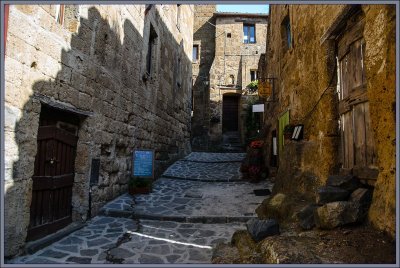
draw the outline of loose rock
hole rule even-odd
[[[254,219],[250,219],[246,224],[247,229],[251,236],[256,242],[260,241],[266,237],[280,234],[279,228],[279,224],[273,219],[264,220]]]
[[[326,184],[327,186],[331,186],[338,187],[340,188],[348,191],[351,192],[358,188],[360,185],[360,181],[351,175],[344,175],[346,176],[340,175],[332,175],[328,177]]]
[[[314,219],[317,227],[323,229],[331,229],[351,223],[355,223],[360,221],[361,215],[360,207],[358,203],[345,201],[337,201],[339,202],[334,202],[323,205],[325,206],[319,207],[316,211]]]
[[[344,201],[348,199],[349,193],[347,190],[342,189],[338,187],[329,186],[325,186],[318,189],[316,201],[317,204],[322,205],[331,202],[340,201]]]
[[[360,221],[364,220],[367,216],[368,210],[372,201],[372,191],[368,189],[364,188],[357,188],[351,195],[349,199],[349,201],[354,202],[359,204],[361,209],[360,214]]]
[[[298,217],[300,227],[305,230],[309,230],[313,228],[315,226],[314,215],[315,211],[317,208],[317,206],[312,204],[305,206],[297,215],[297,219]]]

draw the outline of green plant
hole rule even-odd
[[[250,90],[250,92],[255,92],[258,88],[258,80],[254,80],[250,82],[247,86]]]
[[[260,124],[260,115],[257,113],[253,113],[252,110],[252,105],[256,103],[258,101],[255,99],[251,99],[247,101],[248,107],[246,113],[246,119],[245,123],[246,129],[245,134],[246,142],[248,143],[255,139],[257,139],[258,133],[259,135],[258,130],[262,127]]]

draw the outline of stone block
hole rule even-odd
[[[326,184],[328,186],[338,187],[350,192],[354,191],[356,189],[360,186],[360,183],[358,179],[351,175],[332,175],[328,177]]]
[[[280,220],[281,220],[285,219],[289,217],[291,212],[292,202],[288,196],[282,193],[278,193],[265,199],[262,203],[256,210],[257,215],[262,219],[273,218]]]
[[[322,205],[331,202],[340,201],[346,201],[350,193],[346,190],[342,189],[338,187],[329,186],[319,187],[317,194],[316,201],[317,204]]]
[[[258,242],[269,236],[278,235],[280,234],[279,227],[279,225],[276,220],[272,219],[264,220],[254,219],[250,219],[246,224],[247,229],[253,239],[257,242]]]
[[[369,206],[372,200],[372,190],[364,188],[357,188],[350,196],[349,201],[356,202],[363,206]]]
[[[371,204],[372,200],[373,193],[371,189],[361,188],[357,188],[351,195],[349,199],[349,201],[359,204],[361,209],[361,215],[362,213],[360,220],[362,220],[366,217]]]
[[[297,218],[299,222],[300,227],[305,230],[309,230],[313,228],[315,226],[314,215],[315,211],[319,207],[313,204],[311,204],[306,206],[303,209],[297,213]]]
[[[347,224],[359,222],[362,216],[361,212],[360,205],[354,202],[342,201],[328,203],[321,207],[317,208],[314,219],[317,227],[323,229],[333,229],[339,226],[342,226]]]

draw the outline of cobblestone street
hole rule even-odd
[[[85,227],[52,244],[32,254],[13,259],[10,263],[107,263],[138,263],[142,264],[157,263],[211,263],[212,250],[218,243],[230,241],[232,235],[236,230],[245,229],[245,222],[256,217],[255,209],[266,196],[256,196],[252,190],[259,189],[272,189],[272,185],[266,181],[255,184],[241,180],[239,170],[240,162],[245,155],[238,153],[192,153],[169,167],[161,178],[154,183],[152,193],[147,195],[137,195],[133,197],[127,194],[121,196],[105,205],[101,210],[99,215],[90,220]]]

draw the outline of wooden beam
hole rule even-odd
[[[357,12],[360,8],[360,5],[346,5],[340,13],[335,19],[331,25],[320,38],[320,44],[322,45],[326,40],[331,39],[336,39],[336,38],[341,31],[346,25],[347,19]]]

